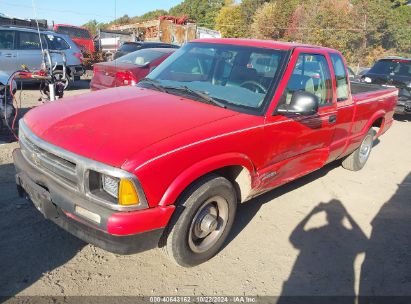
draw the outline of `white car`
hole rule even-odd
[[[49,31],[40,31],[41,41],[38,33],[36,29],[8,26],[0,26],[0,71],[10,75],[16,71],[21,70],[23,65],[31,71],[35,71],[40,69],[42,64],[42,55],[41,48],[57,51],[62,51],[66,55],[67,65],[67,72],[70,79],[74,81],[84,74],[84,69],[82,65],[82,54],[80,50],[68,36]],[[62,66],[63,60],[61,54],[52,54],[53,64],[57,64],[56,71],[62,71]]]

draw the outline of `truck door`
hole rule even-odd
[[[6,74],[10,75],[14,72],[19,69],[16,64],[15,35],[15,31],[11,30],[0,30],[0,65],[1,71],[5,72]]]
[[[313,53],[312,49],[301,48],[294,51],[288,68],[274,98],[274,102],[278,101],[276,105],[271,105],[266,117],[265,132],[266,152],[265,167],[260,170],[260,188],[268,189],[287,182],[323,166],[329,158],[329,147],[335,131],[336,113],[336,106],[333,100],[333,81],[331,76],[330,61],[328,54],[320,51]],[[276,113],[275,109],[281,104],[290,102],[292,94],[297,91],[307,91],[317,96],[319,100],[319,108],[318,113],[311,115],[286,115]]]
[[[18,31],[17,48],[18,49],[17,56],[17,63],[18,69],[21,69],[22,64],[23,65],[27,66],[30,71],[39,70],[41,66],[42,60],[41,46],[39,36],[37,32],[32,32]],[[43,48],[46,48],[46,45],[43,39]]]
[[[330,57],[334,71],[336,87],[335,94],[334,94],[337,105],[337,119],[336,128],[330,149],[330,156],[328,161],[332,161],[339,157],[344,151],[352,131],[352,127],[354,112],[354,103],[350,93],[350,89],[346,66],[343,57],[337,53],[330,53]]]

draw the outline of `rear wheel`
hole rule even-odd
[[[63,71],[59,70],[55,70],[54,72],[53,70],[53,74],[56,80],[62,83],[63,83],[64,87],[65,90],[70,88],[71,83],[70,82],[70,78],[68,74],[66,74],[66,78],[64,80],[63,75]]]
[[[179,201],[176,212],[173,217],[168,228],[168,233],[165,237],[166,244],[164,248],[168,256],[177,264],[181,266],[188,267],[194,266],[202,263],[213,257],[220,249],[228,235],[233,223],[236,211],[236,196],[235,191],[231,183],[225,178],[215,175],[210,175],[194,183]]]
[[[376,132],[372,129],[370,129],[363,140],[359,148],[358,148],[347,157],[343,160],[342,165],[344,168],[353,171],[357,171],[362,169],[365,165],[368,159],[372,149],[373,145],[373,140]]]

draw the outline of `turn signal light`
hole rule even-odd
[[[132,181],[125,179],[121,179],[120,183],[118,200],[119,204],[124,206],[137,205],[139,204],[139,198],[136,190]]]

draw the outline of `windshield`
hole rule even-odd
[[[166,89],[167,93],[178,95],[187,95],[191,98],[205,95],[213,100],[215,104],[222,104],[226,107],[238,107],[256,111],[262,108],[266,96],[272,86],[277,75],[285,52],[277,50],[221,44],[189,43],[173,54],[147,76],[158,85]],[[149,82],[143,81],[139,86],[145,86]]]
[[[65,40],[60,37],[48,34],[49,35],[45,35],[45,36],[47,43],[49,49],[54,50],[66,50],[70,48],[70,47]]]
[[[375,64],[368,73],[377,74],[389,75],[400,76],[411,77],[411,61],[407,60],[396,59],[394,60],[381,60],[376,63]]]
[[[134,52],[130,53],[115,60],[115,62],[120,63],[124,63],[133,64],[139,66],[143,66],[149,64],[153,61],[160,58],[161,57],[171,53],[171,50],[170,52],[166,52],[158,51],[151,49],[144,49]]]
[[[89,34],[88,30],[76,27],[58,26],[57,30],[56,32],[67,35],[72,38],[89,39],[91,39],[90,32]]]

